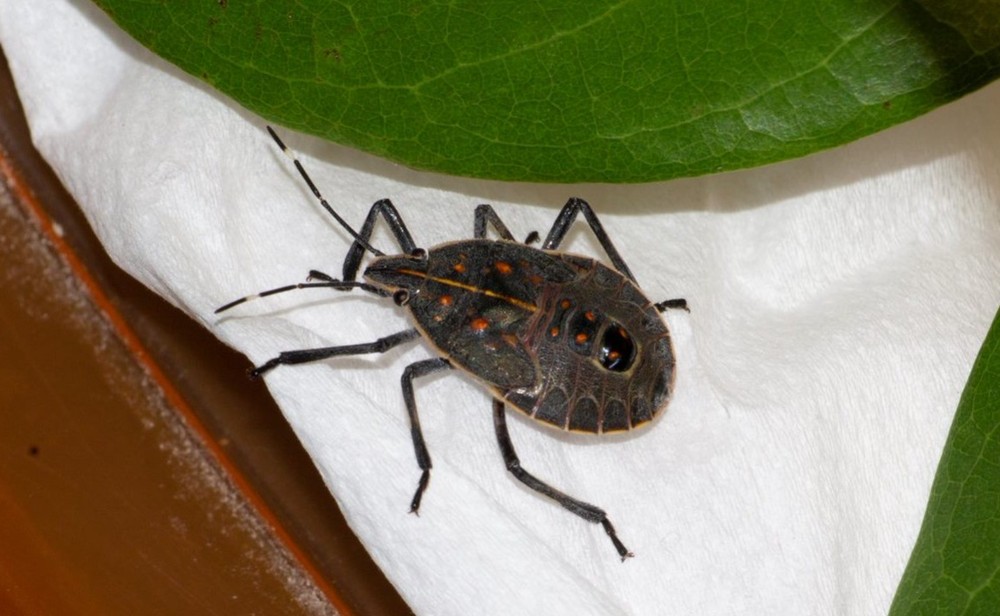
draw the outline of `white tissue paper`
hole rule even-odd
[[[963,385],[1000,300],[1000,87],[994,85],[922,118],[852,144],[799,160],[715,176],[635,186],[517,184],[454,178],[419,172],[290,131],[281,131],[332,203],[356,224],[379,197],[393,199],[422,247],[471,236],[474,205],[491,202],[518,238],[535,229],[544,234],[567,197],[581,196],[594,207],[651,300],[685,297],[692,312],[666,312],[677,355],[676,393],[670,407],[652,426],[634,434],[599,438],[558,433],[508,411],[512,438],[525,467],[576,497],[603,507],[636,557],[622,564],[599,526],[584,522],[522,486],[505,470],[494,437],[489,396],[456,370],[417,381],[416,396],[435,469],[419,517],[405,514],[418,477],[399,381],[404,365],[434,355],[422,342],[375,355],[273,370],[266,382],[324,476],[351,525],[417,614],[869,615],[886,612],[916,537],[938,459]],[[0,6],[0,35],[38,146],[80,204],[114,261],[259,364],[283,350],[370,341],[408,326],[400,308],[359,292],[302,291],[248,303],[221,317],[212,310],[241,295],[302,280],[313,267],[337,275],[351,238],[327,218],[264,131],[265,122],[137,45],[85,0],[5,0]],[[567,249],[598,256],[598,245],[582,223],[570,234]],[[393,244],[383,228],[372,241],[384,249]]]

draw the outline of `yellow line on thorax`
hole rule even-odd
[[[537,306],[528,302],[506,295],[501,294],[487,289],[477,287],[447,278],[442,278],[428,275],[427,273],[408,269],[400,269],[399,272],[404,274],[411,275],[433,281],[448,286],[459,288],[471,292],[484,294],[485,296],[500,299],[525,310],[532,312],[537,310]]]

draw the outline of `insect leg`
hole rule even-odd
[[[426,375],[441,370],[451,368],[450,362],[442,358],[436,358],[416,362],[406,367],[402,376],[402,390],[410,421],[412,438],[418,465],[422,472],[416,491],[411,501],[410,513],[418,513],[423,493],[428,485],[432,464],[422,433],[417,412],[412,382],[414,378]]]
[[[495,430],[501,452],[507,469],[519,480],[530,488],[552,499],[571,512],[592,523],[600,523],[610,538],[616,550],[623,561],[633,555],[620,540],[605,511],[595,506],[573,498],[543,482],[522,468],[510,438],[505,419],[505,404],[501,401],[494,399],[493,404]]]
[[[543,244],[541,249],[553,250],[558,248],[578,214],[582,212],[589,226],[617,270],[635,283],[635,278],[613,244],[593,210],[586,201],[578,198],[573,198],[568,201],[559,214]]]
[[[376,220],[380,216],[385,220],[400,246],[403,254],[411,254],[417,247],[400,215],[389,199],[382,199],[373,204],[362,226],[358,235],[366,244],[370,240]],[[345,259],[343,267],[343,281],[355,281],[366,248],[362,243],[355,239]]]
[[[419,333],[414,329],[409,329],[381,338],[369,343],[346,345],[281,352],[278,356],[251,370],[248,374],[253,378],[257,378],[279,365],[287,365],[307,363],[327,359],[332,357],[376,353],[383,353],[396,346],[419,337]]]
[[[506,240],[515,241],[511,233],[490,204],[481,204],[476,207],[474,215],[474,237],[478,239],[485,238],[487,230],[487,224],[492,224],[493,228],[502,239]]]
[[[690,310],[685,299],[681,298],[671,299],[654,304],[654,308],[659,312],[663,312],[669,309],[681,309],[690,312]]]

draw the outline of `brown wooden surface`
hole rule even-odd
[[[235,613],[280,614],[330,613],[334,605],[345,614],[407,614],[407,608],[348,529],[311,463],[261,384],[245,379],[246,360],[111,264],[67,195],[31,147],[5,62],[0,56],[0,170],[15,190],[0,189],[0,468],[0,614]],[[45,233],[52,221],[62,230],[62,238]]]

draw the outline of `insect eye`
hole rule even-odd
[[[405,306],[409,302],[410,298],[410,292],[404,289],[400,289],[393,293],[393,301],[399,306]]]
[[[619,324],[611,324],[604,332],[602,339],[598,358],[602,366],[610,371],[621,372],[627,371],[633,364],[635,357],[635,345],[627,331]]]
[[[428,254],[426,250],[418,247],[413,249],[410,253],[409,256],[418,260],[423,261],[427,260]]]

